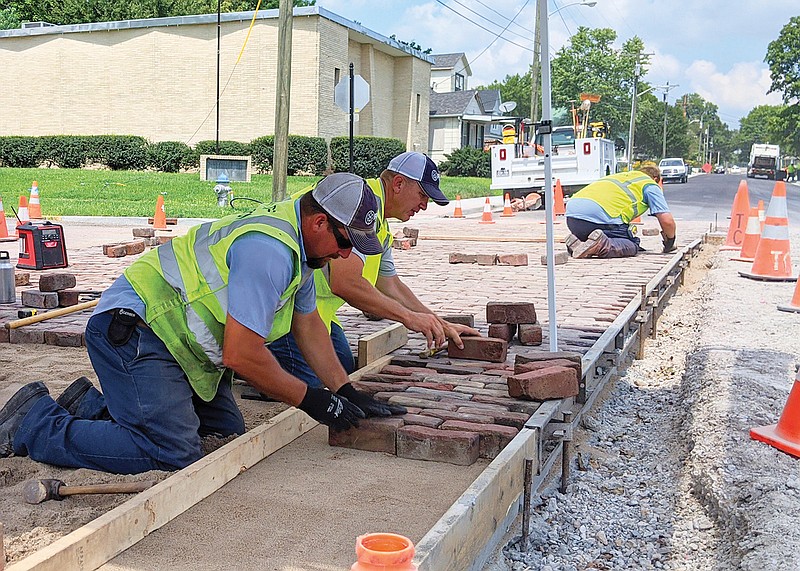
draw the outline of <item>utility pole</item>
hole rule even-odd
[[[217,0],[217,41],[216,64],[216,137],[215,152],[218,156],[220,152],[219,143],[220,115],[219,101],[220,99],[220,62],[221,40],[221,1]]]
[[[533,60],[531,70],[531,106],[530,119],[536,123],[539,118],[538,108],[540,99],[539,94],[539,82],[541,62],[541,20],[537,15],[535,22],[534,47]]]
[[[278,50],[274,140],[273,157],[273,178],[272,197],[274,203],[285,199],[286,193],[288,162],[288,136],[289,128],[291,57],[293,5],[292,0],[280,0],[279,5],[278,34]]]
[[[633,149],[637,98],[638,80],[640,72],[640,64],[637,56],[634,74],[633,92],[631,106],[631,114],[629,128],[629,133],[627,153],[627,159],[628,171],[632,170],[632,165]]]
[[[670,86],[669,81],[667,81],[664,87],[664,91],[663,100],[665,108],[664,116],[663,137],[662,149],[662,153],[661,157],[664,158],[666,157],[666,146],[667,128],[668,106],[667,98],[670,90],[680,86],[677,84]]]

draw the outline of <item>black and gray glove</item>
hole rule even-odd
[[[663,253],[669,253],[673,252],[677,250],[677,246],[675,245],[676,237],[669,238],[662,232]]]
[[[337,395],[344,397],[349,401],[355,404],[365,413],[367,417],[385,417],[406,414],[407,410],[405,407],[381,402],[366,394],[355,389],[351,383],[346,383],[337,391]]]
[[[298,407],[305,412],[315,420],[330,427],[335,431],[346,430],[354,426],[358,426],[358,420],[366,417],[365,413],[356,405],[348,400],[327,390],[309,387],[303,400]]]

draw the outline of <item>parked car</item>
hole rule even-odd
[[[726,172],[724,165],[719,164],[714,166],[713,170],[713,174],[725,174]]]
[[[677,181],[681,183],[686,183],[688,179],[688,168],[683,159],[681,158],[663,158],[659,164],[659,168],[663,182],[673,181]]]
[[[732,165],[728,170],[729,173],[733,174],[737,174],[741,173],[742,168],[737,165]]]

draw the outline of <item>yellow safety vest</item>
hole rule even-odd
[[[649,184],[656,184],[654,180],[640,171],[629,171],[607,176],[590,184],[574,194],[572,198],[583,198],[591,200],[598,204],[611,218],[620,218],[626,224],[647,210],[648,206],[644,201],[643,188]]]

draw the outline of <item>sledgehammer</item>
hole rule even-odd
[[[28,480],[23,487],[23,499],[30,504],[38,504],[48,500],[62,500],[67,496],[81,494],[106,494],[129,493],[139,493],[153,486],[156,481],[142,481],[85,485],[66,485],[63,481],[56,479]]]

